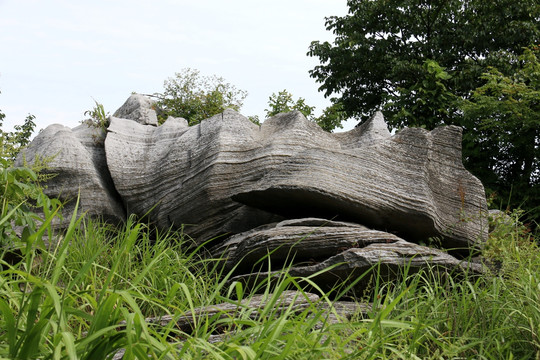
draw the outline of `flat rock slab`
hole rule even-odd
[[[224,259],[225,271],[248,272],[252,271],[255,264],[266,265],[269,259],[273,267],[288,263],[311,262],[320,262],[351,248],[361,248],[374,243],[394,243],[402,239],[392,234],[376,230],[372,230],[358,224],[314,218],[306,218],[283,221],[272,225],[267,225],[233,236],[223,243],[209,250],[214,258]]]
[[[276,298],[273,294],[255,295],[247,299],[242,300],[237,303],[225,303],[197,308],[180,316],[172,316],[168,315],[145,319],[146,323],[154,326],[165,327],[174,321],[175,327],[186,334],[190,335],[199,323],[216,322],[222,319],[236,319],[240,317],[248,317],[255,320],[260,320],[264,308],[272,303],[272,311],[268,312],[265,316],[277,317],[286,312],[293,314],[298,314],[304,311],[321,311],[323,315],[313,330],[317,330],[326,324],[334,324],[349,320],[354,316],[365,317],[372,309],[372,305],[343,301],[336,301],[330,302],[322,301],[317,294],[289,290],[283,292]],[[226,336],[234,335],[234,332],[227,334],[216,333],[209,336],[208,342],[215,343],[226,340]],[[125,351],[121,350],[112,359],[122,359]],[[125,326],[125,322],[121,322],[118,328]]]
[[[461,277],[465,275],[474,276],[485,273],[482,265],[459,260],[445,252],[436,249],[411,243],[404,240],[399,240],[391,243],[374,243],[361,248],[353,248],[347,249],[342,252],[323,261],[308,265],[292,265],[286,270],[289,275],[299,277],[309,277],[325,291],[340,285],[356,283],[352,289],[360,294],[366,290],[366,286],[371,280],[372,275],[379,274],[384,282],[402,277],[406,274],[413,274],[422,269],[429,269],[438,273],[448,274],[452,276]],[[239,281],[249,286],[253,286],[261,281],[265,281],[269,278],[278,278],[282,275],[282,271],[267,272],[258,271],[254,273],[235,276],[230,281]]]
[[[461,157],[461,129],[453,126],[439,128],[430,132],[422,129],[405,129],[393,136],[389,134],[380,113],[360,127],[343,134],[332,134],[325,132],[298,112],[278,115],[257,126],[241,115],[228,109],[224,113],[203,121],[199,125],[188,127],[174,118],[158,128],[128,120],[112,117],[105,144],[108,167],[116,187],[130,212],[142,215],[149,213],[158,226],[165,228],[185,226],[183,230],[201,243],[217,235],[241,233],[265,224],[289,218],[309,217],[340,218],[380,230],[389,231],[413,242],[425,241],[431,237],[440,237],[445,248],[467,248],[480,242],[487,237],[486,202],[482,183],[463,168]]]

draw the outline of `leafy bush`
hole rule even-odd
[[[7,160],[11,164],[12,164],[20,151],[29,144],[33,132],[35,127],[35,121],[34,123],[35,116],[31,115],[28,115],[23,124],[14,126],[15,131],[11,132],[6,132],[1,129],[3,120],[5,116],[0,110],[0,158]]]
[[[222,112],[229,107],[239,112],[247,95],[246,91],[240,90],[220,77],[216,76],[201,76],[198,70],[187,68],[178,73],[173,77],[165,81],[163,94],[155,94],[159,99],[157,105],[164,111],[166,116],[180,117],[186,119],[189,125],[194,125],[205,119],[209,118]],[[167,120],[162,118],[161,121]]]
[[[82,123],[98,128],[106,129],[109,124],[109,113],[106,113],[103,105],[95,100],[95,106],[90,110],[85,111],[83,115],[91,117],[90,118],[82,121]]]

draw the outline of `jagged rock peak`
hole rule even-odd
[[[155,110],[155,101],[146,96],[139,94],[132,94],[126,101],[113,115],[115,117],[133,120],[144,125],[148,125],[157,126],[158,124],[157,114]]]
[[[392,136],[385,121],[382,112],[377,111],[369,120],[351,130],[345,132],[332,134],[335,138],[339,139],[341,146],[345,149],[354,149],[354,148],[370,146],[379,144]]]

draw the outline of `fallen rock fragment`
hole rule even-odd
[[[155,102],[148,97],[138,94],[132,94],[126,101],[113,115],[114,117],[132,120],[143,125],[158,126],[158,122],[157,113],[155,109]]]
[[[174,322],[175,328],[190,336],[199,323],[207,323],[212,329],[212,324],[223,319],[237,319],[241,317],[260,321],[263,309],[271,302],[274,309],[266,315],[276,318],[285,313],[296,315],[304,311],[315,312],[322,312],[320,319],[313,331],[327,324],[334,324],[349,320],[354,316],[365,317],[372,309],[372,305],[345,301],[336,301],[332,302],[322,301],[318,295],[294,290],[283,291],[277,298],[272,293],[264,295],[255,295],[247,299],[242,300],[237,303],[225,303],[197,308],[193,311],[187,312],[183,315],[174,317],[169,315],[144,319],[148,325],[164,328]],[[224,334],[218,332],[220,328],[216,327],[216,333],[212,334],[209,340],[212,344],[225,340],[226,336],[234,335],[234,333]],[[125,351],[119,351],[113,359],[121,359]],[[119,329],[127,323],[123,322],[119,324]]]
[[[323,261],[307,265],[293,265],[288,268],[287,273],[292,276],[301,277],[309,277],[325,291],[332,289],[337,286],[349,284],[356,282],[354,288],[357,295],[366,290],[365,286],[372,280],[371,276],[378,273],[383,281],[388,281],[399,278],[403,278],[404,274],[414,274],[421,269],[425,269],[458,277],[480,275],[484,273],[483,265],[459,260],[445,252],[432,248],[411,243],[401,239],[390,243],[374,243],[361,248],[351,248],[344,251]],[[273,271],[272,273],[260,272],[235,276],[230,281],[239,281],[251,286],[262,280],[266,281],[268,277],[280,278],[282,271]]]
[[[267,225],[233,236],[223,243],[211,249],[210,252],[213,257],[224,259],[226,272],[234,268],[236,272],[251,272],[255,264],[264,265],[268,263],[264,258],[269,257],[272,266],[277,267],[287,263],[312,262],[320,262],[351,248],[359,248],[376,243],[393,243],[402,239],[392,234],[367,228],[358,224],[313,218],[282,221],[273,225]]]

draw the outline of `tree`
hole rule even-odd
[[[174,78],[170,78],[164,82],[165,91],[161,94],[155,94],[159,99],[157,104],[164,112],[165,117],[169,115],[175,117],[181,117],[187,120],[190,125],[194,125],[207,118],[220,113],[229,108],[239,111],[247,95],[247,91],[239,90],[234,86],[226,82],[223,78],[215,76],[201,76],[198,70],[187,68],[176,74]]]
[[[0,158],[6,161],[2,165],[11,165],[14,161],[17,155],[24,147],[28,145],[36,124],[34,123],[35,116],[30,114],[26,118],[23,124],[14,126],[14,131],[8,132],[2,130],[3,120],[5,119],[5,115],[0,109]]]
[[[322,115],[319,117],[315,117],[314,114],[315,107],[310,106],[305,103],[305,99],[300,97],[295,102],[293,99],[293,95],[284,89],[277,94],[273,93],[269,98],[268,104],[269,108],[265,110],[266,114],[266,118],[276,115],[283,112],[288,112],[296,110],[301,112],[308,120],[316,122],[323,130],[330,132],[337,127],[342,128],[341,122],[344,120],[344,113],[342,109],[341,103],[337,102],[324,109]]]
[[[319,126],[324,130],[330,132],[337,128],[343,128],[342,122],[347,118],[342,105],[340,101],[334,101],[331,105],[324,109],[321,116],[315,119]]]
[[[394,114],[393,116],[395,124],[406,124],[407,126],[427,128],[431,129],[444,124],[455,118],[459,108],[460,101],[458,97],[448,90],[448,84],[452,78],[445,69],[436,62],[432,60],[426,60],[422,66],[422,70],[417,79],[409,88],[398,87],[397,92],[398,96],[390,102],[384,105],[384,109]]]
[[[280,113],[289,112],[296,110],[301,112],[304,116],[310,120],[314,120],[313,112],[316,108],[310,106],[305,103],[305,99],[300,97],[295,102],[293,99],[293,95],[284,89],[284,90],[279,92],[278,94],[274,93],[269,97],[269,101],[268,103],[269,109],[265,109],[266,114],[266,118],[271,117]]]
[[[498,192],[502,192],[502,196],[509,198],[512,206],[524,206],[530,210],[540,204],[540,192],[538,188],[540,184],[540,63],[540,47],[526,48],[519,57],[509,56],[509,61],[516,64],[517,70],[510,75],[506,75],[496,68],[491,68],[481,77],[486,83],[474,91],[470,100],[465,102],[463,106],[465,117],[479,126],[483,136],[474,140],[476,152],[468,152],[477,158],[467,161],[477,167],[474,171],[481,174],[486,186]],[[535,210],[535,218],[539,218],[540,210]],[[494,148],[499,150],[495,153],[489,151]]]
[[[416,100],[427,95],[403,90],[411,90],[426,73],[424,66],[428,60],[436,61],[451,77],[445,84],[449,92],[457,96],[466,97],[481,84],[480,77],[490,65],[501,68],[505,61],[498,56],[499,51],[519,53],[521,48],[540,41],[540,6],[536,0],[348,0],[349,14],[342,17],[329,17],[326,21],[327,30],[332,31],[336,37],[334,43],[313,41],[307,55],[318,57],[321,63],[309,72],[321,84],[320,89],[326,96],[337,95],[347,116],[354,116],[366,119],[377,110],[382,109],[391,127],[409,126],[408,118],[395,116],[401,109],[385,106],[391,103],[401,103],[409,112]],[[459,123],[459,119],[448,116],[440,118],[445,123]],[[416,117],[416,112],[411,112],[412,117]]]

